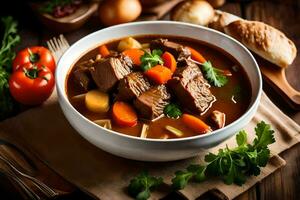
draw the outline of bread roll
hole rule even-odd
[[[215,13],[215,15],[212,21],[209,25],[209,27],[215,29],[219,31],[224,32],[224,27],[228,25],[229,24],[234,21],[241,20],[241,18],[235,15],[225,12],[218,10],[216,10]]]
[[[248,48],[262,57],[267,60],[281,67],[286,67],[292,63],[296,56],[297,51],[294,43],[286,37],[283,33],[276,29],[264,23],[255,21],[238,20],[231,23],[225,27],[225,33],[235,38],[244,44]]]
[[[211,22],[214,16],[214,10],[212,6],[207,2],[202,0],[188,0],[180,3],[174,8],[172,9],[171,14],[171,20],[175,21],[179,21],[191,23],[206,26]]]

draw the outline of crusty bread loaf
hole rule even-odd
[[[224,32],[224,27],[233,22],[234,21],[240,20],[243,19],[237,16],[223,11],[217,10],[215,10],[215,14],[213,20],[211,22],[208,26],[211,28],[215,29],[219,31]]]
[[[264,23],[255,21],[238,20],[228,24],[225,28],[225,33],[235,38],[244,44],[248,48],[262,57],[271,62],[281,67],[286,67],[292,63],[296,56],[297,51],[294,43],[289,39],[280,31]]]

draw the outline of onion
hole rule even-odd
[[[149,125],[145,124],[143,124],[140,136],[142,138],[147,138],[148,131],[149,127]]]
[[[98,125],[102,126],[103,127],[111,130],[112,129],[111,120],[109,119],[100,119],[102,120],[98,120],[92,121]]]
[[[133,21],[137,19],[141,13],[142,9],[140,2],[137,0],[103,0],[99,7],[99,14],[100,20],[104,25],[109,26],[118,24]]]
[[[173,8],[171,12],[171,20],[175,21],[179,21],[197,24],[199,25],[206,26],[213,20],[215,13],[215,12],[213,8],[207,1],[197,0],[186,0],[188,1],[183,1]]]
[[[165,129],[169,131],[174,134],[174,135],[178,137],[182,137],[184,134],[182,131],[174,127],[167,125],[166,127],[165,125]]]

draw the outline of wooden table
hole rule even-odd
[[[281,30],[296,43],[300,51],[300,0],[259,0],[252,1],[243,6],[235,1],[228,1],[221,9],[243,17],[247,19],[257,20],[265,22]],[[268,199],[276,200],[295,199],[300,199],[300,144],[288,150],[281,155],[287,162],[286,166],[276,172],[265,179],[237,198],[239,200],[261,200]],[[10,9],[6,9],[0,14],[14,14],[20,22],[21,30],[22,44],[18,46],[18,50],[26,46],[44,43],[44,41],[57,34],[46,30],[37,23],[33,16],[26,12],[27,8],[25,5],[16,7],[12,1]],[[264,90],[275,103],[282,110],[300,125],[300,112],[291,110],[274,91],[265,83]],[[96,16],[83,27],[79,30],[65,35],[70,43],[72,43],[87,34],[101,28]],[[286,73],[287,78],[290,83],[295,89],[300,90],[300,52],[293,64],[287,68]],[[92,199],[79,191],[63,199]],[[175,192],[164,199],[183,199],[178,195]],[[9,187],[4,189],[0,187],[1,194],[5,196],[5,192],[10,191]],[[205,195],[199,199],[215,199],[215,197],[210,195]]]

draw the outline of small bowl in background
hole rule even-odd
[[[58,18],[55,17],[47,13],[41,13],[39,10],[39,5],[35,3],[31,3],[30,5],[33,10],[42,24],[49,29],[60,33],[69,32],[75,30],[79,28],[86,23],[88,19],[92,16],[93,13],[97,11],[99,3],[99,1],[92,0],[85,3],[83,3],[78,7],[74,13],[64,17]]]

